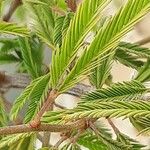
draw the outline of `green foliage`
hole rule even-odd
[[[125,101],[129,101],[137,99],[140,99],[143,94],[148,92],[149,90],[141,83],[137,81],[130,81],[132,82],[116,83],[111,85],[110,87],[106,88],[99,89],[95,91],[89,93],[82,97],[82,98],[85,102],[88,101],[94,101],[92,100],[99,101],[111,101],[109,102],[116,100]]]
[[[100,149],[101,150],[107,150],[107,148],[101,141],[101,140],[94,135],[90,134],[89,135],[88,133],[83,135],[78,139],[78,143],[83,146],[91,150],[96,150]]]
[[[1,38],[0,41],[1,44],[0,49],[0,53],[5,53],[12,52],[17,49],[19,48],[19,46],[18,39],[16,38],[10,38],[12,39],[6,38]]]
[[[117,49],[115,56],[115,60],[119,61],[120,63],[126,66],[137,70],[144,65],[144,62],[138,59],[138,57],[127,52],[119,49],[118,51]]]
[[[0,141],[0,149],[6,148],[6,146],[8,150],[15,150],[13,149],[18,150],[34,150],[34,145],[35,135],[32,133],[26,133],[22,134],[10,135],[9,136],[3,137]]]
[[[0,95],[0,127],[8,125],[7,124],[8,118],[7,119],[7,114],[5,110],[3,102],[3,99]]]
[[[40,77],[40,79],[36,84],[32,90],[32,92],[31,92],[29,97],[30,99],[30,101],[28,106],[27,113],[26,111],[24,122],[26,123],[28,122],[35,117],[35,116],[40,109],[43,103],[47,97],[50,89],[49,85],[49,81],[50,79],[49,75],[49,74],[42,77]]]
[[[79,58],[76,64],[67,76],[64,81],[58,89],[59,91],[63,92],[70,88],[80,81],[84,79],[89,73],[94,68],[99,65],[100,60],[101,61],[105,58],[101,57],[101,56],[106,52],[117,47],[118,44],[122,37],[132,29],[133,25],[140,20],[142,16],[148,12],[150,7],[148,1],[142,2],[144,1],[137,1],[129,0],[127,4],[109,21],[107,25],[103,26],[99,31],[95,38],[91,44]],[[95,60],[99,57],[100,57],[99,62]],[[56,73],[62,70],[57,68],[57,72],[54,73]],[[65,54],[64,50],[63,52],[62,50],[62,54]],[[52,74],[52,79],[54,75],[55,74]],[[57,61],[59,62],[58,58]]]
[[[45,90],[44,92],[47,83],[49,79],[49,75],[45,75],[45,76],[40,77],[32,81],[30,85],[26,87],[26,88],[22,93],[16,100],[13,105],[12,109],[11,110],[11,118],[14,119],[16,118],[18,113],[22,108],[26,102],[30,99],[32,99],[34,103],[33,107],[32,105],[32,110],[28,115],[31,113],[33,114],[33,111],[36,112],[38,110],[37,107],[39,108],[39,106],[42,102],[45,95]],[[35,103],[38,101],[39,101],[39,104]],[[39,87],[41,87],[40,91],[39,88]],[[30,110],[31,110],[30,106],[29,109]],[[43,95],[41,94],[42,92],[43,94]],[[35,110],[36,108],[36,111]]]
[[[53,58],[51,68],[51,81],[54,88],[56,88],[62,82],[63,78],[66,73],[66,70],[68,70],[68,68],[72,61],[75,57],[82,43],[84,43],[84,39],[89,32],[95,25],[98,22],[99,14],[104,8],[108,2],[108,1],[101,0],[97,0],[93,1],[94,0],[84,0],[84,2],[80,5],[71,22],[68,29],[65,37],[63,40],[62,46],[59,51],[58,49],[56,53],[56,54],[53,55]],[[58,67],[59,65],[59,69]]]
[[[12,54],[0,54],[0,64],[14,63],[20,62],[20,59],[15,56]]]
[[[125,118],[132,117],[150,117],[150,112],[149,114],[150,108],[150,104],[149,102],[139,101],[130,101],[132,102],[118,101],[109,102],[103,101],[96,101],[96,103],[91,102],[81,103],[71,112],[73,114],[69,114],[65,116],[65,119],[74,119],[87,117],[90,118],[111,117],[110,118],[116,117],[114,118],[125,117]]]
[[[23,59],[25,65],[27,70],[31,75],[33,79],[38,77],[40,76],[42,71],[41,72],[42,60],[42,55],[40,47],[41,47],[41,43],[39,46],[38,42],[34,41],[29,41],[29,39],[27,38],[20,38],[19,41],[20,46]]]
[[[142,134],[145,133],[143,134],[148,134],[149,136],[150,132],[150,129],[149,131],[150,127],[150,122],[149,118],[141,117],[132,118],[134,117],[130,118],[130,120],[133,126]]]
[[[29,4],[29,8],[30,12],[32,10],[33,26],[33,28],[36,33],[42,40],[44,42],[50,46],[50,48],[55,49],[54,45],[53,36],[54,25],[55,25],[54,21],[54,17],[52,11],[48,5],[39,5]]]
[[[71,143],[65,145],[60,149],[63,150],[81,150],[80,146],[77,144],[69,144]]]
[[[29,32],[27,28],[16,25],[16,24],[4,22],[0,21],[0,33],[11,34],[21,36],[28,36],[29,34]]]
[[[103,140],[99,139],[95,133],[93,131],[89,130],[86,131],[88,132],[83,133],[79,138],[77,142],[81,145],[91,150],[96,150],[98,149],[103,150],[107,150],[108,146],[107,148],[107,145],[104,144]],[[109,130],[108,129],[103,126],[105,125],[102,125],[99,121],[96,126],[97,126],[98,131],[100,132],[107,137],[111,139],[112,137]]]
[[[150,49],[148,48],[141,47],[140,45],[136,44],[122,42],[119,44],[118,51],[122,50],[124,51],[128,51],[126,52],[139,56],[138,58],[149,58],[150,56]]]
[[[146,146],[142,145],[136,141],[137,140],[132,139],[126,135],[122,133],[118,132],[117,135],[117,141],[118,141],[125,144],[125,145],[129,145],[130,149],[135,150],[140,150],[140,149],[145,147]]]
[[[94,85],[97,89],[101,88],[106,81],[110,75],[111,66],[113,57],[114,54],[110,55],[103,60],[98,67],[93,70],[92,72],[93,72],[90,76],[90,80],[93,86]]]
[[[150,52],[149,48],[144,48],[140,46],[137,44],[133,44],[129,43],[121,42],[118,47],[116,51],[115,58],[115,60],[117,60],[121,63],[128,67],[130,67],[134,69],[139,70],[139,68],[143,66],[145,62],[144,58],[148,59],[150,56]]]
[[[72,123],[81,118],[86,120],[87,126],[82,134],[78,135],[80,131],[70,132],[70,139],[78,137],[75,141],[66,140],[60,145],[58,149],[67,150],[81,150],[82,146],[91,150],[141,150],[144,146],[117,130],[115,140],[111,135],[106,128],[101,126],[98,119],[102,117],[106,118],[129,118],[131,122],[140,133],[149,135],[150,131],[150,102],[142,100],[145,95],[149,93],[149,88],[147,88],[143,82],[149,81],[150,77],[149,69],[150,63],[150,49],[133,43],[121,42],[123,38],[150,10],[150,0],[128,0],[126,4],[119,9],[112,18],[107,17],[104,12],[105,8],[110,4],[111,0],[84,0],[78,7],[76,12],[70,12],[64,0],[23,0],[22,8],[27,8],[26,11],[32,12],[31,15],[30,30],[13,23],[0,22],[0,33],[16,35],[9,38],[1,36],[0,41],[0,64],[17,62],[18,66],[18,71],[27,73],[32,77],[32,81],[15,101],[10,112],[10,118],[14,121],[22,109],[25,110],[24,117],[24,123],[30,122],[37,114],[48,96],[50,90],[57,90],[60,95],[68,90],[87,77],[95,90],[84,95],[75,108],[51,111],[46,112],[40,119],[42,123],[46,124],[61,125]],[[5,136],[0,139],[0,149],[13,150],[34,150],[36,137],[34,133],[20,134]],[[120,83],[113,83],[111,72],[112,64],[115,60],[130,68],[136,69],[137,73],[133,81]],[[44,44],[47,44],[52,50],[52,61],[50,65],[50,70],[44,71],[43,66],[44,62],[43,55],[45,48]],[[4,109],[3,102],[0,101],[0,126],[4,126],[8,123],[5,115],[6,113]],[[41,149],[55,149],[52,147],[44,147]],[[91,38],[89,43],[89,38]]]
[[[57,17],[55,21],[54,34],[54,42],[57,47],[57,45],[61,46],[62,44],[63,35],[64,37],[69,26],[71,18],[72,18],[72,14],[70,13],[69,13],[65,16]]]
[[[150,70],[149,72],[150,66],[150,60],[148,59],[146,63],[145,63],[143,67],[140,68],[136,77],[134,78],[137,80],[141,82],[146,82],[150,80]]]

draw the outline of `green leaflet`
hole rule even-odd
[[[6,53],[4,54],[15,51],[15,49],[18,49],[19,47],[18,39],[16,38],[14,39],[10,38],[12,39],[6,38],[1,38],[0,41],[1,46],[0,47],[0,53]]]
[[[20,59],[14,55],[12,54],[1,54],[0,52],[0,64],[5,64],[12,63],[16,63],[20,62]]]
[[[149,135],[150,134],[150,130],[147,128],[150,128],[150,119],[148,118],[142,117],[132,118],[134,117],[130,118],[130,121],[135,128],[141,133],[139,134],[148,134]],[[146,132],[144,132],[145,129]]]
[[[91,150],[107,150],[107,147],[99,140],[101,139],[99,139],[93,135],[89,135],[91,134],[87,135],[89,134],[82,136],[81,136],[78,141],[79,144]]]
[[[42,60],[42,53],[40,48],[41,48],[39,44],[35,41],[31,41],[27,38],[20,38],[19,41],[21,51],[24,63],[27,71],[29,72],[33,79],[37,78],[37,77],[41,76],[42,72],[41,70]]]
[[[55,49],[54,45],[53,36],[54,25],[55,25],[54,21],[54,17],[52,11],[48,5],[36,5],[30,4],[28,5],[29,7],[30,12],[32,10],[33,26],[33,28],[36,33],[40,38],[43,42],[45,42],[51,49]]]
[[[84,0],[82,4],[79,7],[70,23],[69,27],[64,38],[62,42],[62,45],[59,51],[58,49],[55,54],[53,54],[52,62],[51,67],[51,81],[53,88],[56,88],[62,82],[63,78],[66,73],[66,71],[71,63],[72,61],[75,57],[84,39],[90,31],[95,25],[98,22],[101,15],[99,15],[100,13],[105,7],[109,2],[111,0]]]
[[[141,47],[140,45],[131,43],[121,42],[118,47],[118,51],[121,50],[126,51],[132,54],[134,54],[138,56],[139,56],[139,58],[141,57],[144,58],[142,57],[146,58],[150,58],[150,49],[148,48]]]
[[[3,101],[3,99],[0,94],[0,127],[6,126],[7,124],[8,119],[7,116],[4,106]]]
[[[38,102],[39,95],[38,90],[41,85],[43,88],[42,84],[49,79],[49,74],[44,76],[43,76],[36,79],[32,81],[30,85],[26,87],[26,88],[21,94],[15,101],[12,108],[10,113],[11,117],[11,119],[15,119],[17,116],[17,115],[24,105],[30,98],[38,96],[37,97],[36,101],[37,100]],[[45,84],[44,85],[45,87]]]
[[[57,17],[55,21],[54,34],[54,42],[57,47],[57,45],[61,46],[62,44],[62,40],[64,37],[66,33],[70,23],[70,21],[73,15],[70,13],[69,13],[65,16]]]
[[[32,133],[25,133],[23,134],[19,134],[11,135],[4,137],[0,140],[0,149],[2,150],[4,150],[2,149],[7,147],[8,150],[15,150],[13,149],[18,150],[33,150],[35,149],[34,146],[35,135]]]
[[[27,123],[33,119],[41,107],[43,103],[47,97],[50,89],[49,84],[50,77],[49,74],[47,75],[43,78],[38,83],[34,88],[30,96],[30,100],[27,111],[25,115],[25,117],[24,122]]]
[[[103,143],[103,140],[99,139],[95,134],[94,132],[88,129],[87,131],[80,136],[77,142],[81,145],[91,150],[107,150],[108,146]],[[99,122],[96,123],[98,124],[94,124],[98,127],[97,128],[99,131],[100,132],[106,137],[110,138],[111,139],[112,137],[109,130],[108,129],[104,127],[104,125]]]
[[[141,46],[137,44],[127,43],[125,42],[121,42],[118,47],[118,50],[121,50],[126,51],[132,54],[134,54],[142,58],[150,58],[150,49],[148,48],[141,47]]]
[[[102,117],[117,118],[122,117],[124,116],[125,118],[130,117],[150,117],[150,102],[138,101],[125,102],[123,101],[115,101],[111,102],[97,101],[96,103],[90,102],[84,103],[80,103],[72,112],[74,113],[66,115],[65,119],[73,119],[89,117],[90,118],[98,118]]]
[[[94,101],[92,100],[98,101],[96,100],[103,101],[111,101],[115,100],[126,101],[130,100],[140,99],[144,93],[148,92],[148,89],[141,83],[137,81],[129,81],[131,82],[116,83],[111,85],[110,87],[106,88],[98,89],[94,91],[89,93],[82,97],[82,100],[83,98],[84,102],[89,101]]]
[[[144,62],[138,59],[138,57],[134,55],[134,52],[133,54],[120,49],[117,49],[115,56],[115,60],[119,61],[120,63],[126,66],[137,70],[144,65]]]
[[[148,59],[146,63],[145,62],[144,66],[139,69],[138,73],[135,78],[135,80],[137,80],[141,82],[146,82],[150,80],[150,60]]]
[[[65,144],[62,148],[59,149],[62,150],[81,150],[81,148],[78,144],[74,143],[76,144],[70,143],[69,144]]]
[[[142,150],[140,149],[146,147],[135,140],[122,133],[118,132],[117,135],[117,141],[118,141],[125,144],[126,145],[130,145],[128,146],[132,148],[129,149],[136,150]]]
[[[90,81],[92,84],[93,85],[98,89],[101,88],[106,81],[110,75],[110,73],[112,61],[114,54],[112,54],[105,58],[106,59],[102,61],[98,67],[93,70],[91,75],[90,76]]]
[[[124,65],[128,67],[130,67],[137,70],[144,65],[145,59],[143,62],[143,59],[141,61],[140,58],[147,58],[146,59],[150,57],[150,49],[148,48],[144,48],[140,46],[137,44],[128,43],[124,42],[121,42],[118,47],[116,51],[115,58],[115,60],[117,60]]]
[[[79,58],[76,64],[64,80],[63,84],[60,85],[58,89],[61,93],[67,90],[83,79],[89,74],[90,74],[90,71],[99,65],[99,62],[103,60],[102,55],[103,54],[108,51],[117,47],[118,44],[122,37],[131,30],[136,23],[149,11],[150,7],[150,5],[149,0],[147,0],[143,2],[143,0],[129,0],[127,4],[122,8],[120,10],[107,24],[108,25],[103,26],[91,44]],[[100,57],[101,57],[101,58],[98,63],[96,60]]]
[[[11,34],[19,36],[24,36],[22,37],[27,36],[29,35],[29,32],[27,28],[16,25],[16,24],[4,22],[2,21],[0,21],[0,33]]]
[[[59,45],[60,46],[62,42],[62,30],[63,24],[65,17],[66,16],[62,16],[57,18],[56,18],[55,22],[54,33],[54,42],[56,46]]]

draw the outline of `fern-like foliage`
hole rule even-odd
[[[28,36],[29,34],[29,32],[27,28],[19,26],[15,24],[4,22],[0,21],[0,33],[11,34],[21,36]]]
[[[89,129],[87,131],[80,136],[77,142],[81,145],[89,149],[94,150],[100,149],[105,150],[109,149],[108,148],[107,145],[104,144],[103,140],[99,139],[95,134],[94,132]],[[104,125],[99,122],[96,124],[94,125],[96,125],[99,132],[100,132],[107,137],[111,139],[112,137],[112,136],[109,130],[105,127],[104,126]]]
[[[0,140],[0,149],[2,149],[6,148],[10,150],[16,149],[17,150],[21,150],[19,149],[26,150],[34,150],[34,145],[35,135],[32,133],[23,133],[25,134],[20,134],[12,135],[4,137]]]
[[[150,80],[150,71],[149,73],[150,67],[150,60],[148,59],[146,63],[145,62],[144,66],[139,69],[139,71],[136,76],[135,79],[141,82],[146,82]]]
[[[28,111],[28,116],[29,114],[33,117],[30,113],[34,114],[36,112],[39,108],[39,106],[42,102],[40,101],[43,101],[42,94],[42,92],[45,93],[44,91],[47,83],[48,83],[49,79],[49,75],[45,75],[45,76],[40,77],[32,81],[30,85],[27,87],[26,88],[22,93],[16,100],[13,105],[12,109],[11,110],[11,118],[14,119],[16,118],[18,113],[22,108],[26,102],[30,99],[33,100],[33,104],[34,104],[32,107],[32,111],[29,106],[30,114]],[[37,100],[40,103],[38,104],[37,104]],[[40,91],[39,88],[39,87],[41,87]],[[36,107],[37,106],[38,106],[38,108]],[[27,120],[29,120],[28,118]],[[36,108],[36,111],[35,110]]]
[[[90,81],[92,84],[94,86],[98,89],[100,89],[109,77],[110,75],[112,61],[114,54],[110,54],[112,55],[108,55],[108,57],[107,57],[102,61],[98,67],[93,70],[91,75],[90,76]]]
[[[130,121],[135,128],[142,134],[144,134],[142,133],[150,135],[150,130],[147,129],[150,128],[150,122],[149,118],[141,117],[134,118],[136,117],[132,118],[134,117],[130,118]],[[144,132],[145,130],[146,132],[147,133]]]
[[[0,64],[5,64],[12,63],[16,63],[20,62],[20,59],[12,54],[0,54]]]
[[[81,150],[81,147],[77,144],[69,143],[68,145],[68,143],[64,145],[60,150]]]
[[[141,47],[140,45],[136,44],[129,43],[123,42],[122,41],[119,45],[118,50],[121,50],[126,51],[132,54],[134,54],[142,58],[149,58],[150,56],[150,49],[148,48]]]
[[[32,42],[27,38],[20,38],[19,41],[20,46],[22,54],[23,60],[27,70],[31,75],[33,79],[38,77],[41,76],[42,70],[41,72],[42,58],[39,57],[42,57],[42,53],[39,51],[41,51],[40,46],[42,46],[37,43],[39,42],[33,41]]]
[[[140,149],[145,147],[145,146],[139,143],[135,140],[124,134],[119,132],[118,134],[117,132],[117,141],[118,141],[125,144],[126,146],[127,144],[130,148],[128,149],[137,150],[142,150]]]
[[[144,63],[141,59],[140,61],[136,55],[132,55],[132,54],[126,51],[119,49],[116,51],[115,57],[115,61],[116,60],[122,64],[126,66],[137,70],[144,65]]]
[[[113,118],[126,117],[124,118],[135,117],[133,118],[142,117],[149,118],[150,116],[149,112],[150,110],[150,103],[138,100],[139,101],[128,101],[130,102],[122,101],[116,101],[116,100],[112,102],[110,101],[105,101],[97,100],[96,103],[93,103],[93,101],[81,103],[79,103],[77,107],[73,109],[69,110],[54,112],[47,112],[43,117],[42,121],[45,123],[50,123],[57,120],[57,121],[62,119],[62,120],[66,119],[65,120],[84,118],[95,118],[108,117]],[[53,115],[57,116],[55,117],[51,116]]]
[[[63,79],[62,79],[72,61],[75,57],[81,44],[86,36],[89,32],[99,20],[99,14],[105,7],[108,3],[109,0],[108,1],[102,0],[84,0],[82,4],[80,5],[71,22],[67,31],[65,38],[63,39],[62,46],[59,51],[55,52],[57,53],[53,55],[53,59],[51,67],[51,80],[53,87],[57,87]],[[58,67],[55,66],[59,66],[59,70]],[[88,14],[87,12],[88,10]]]
[[[106,88],[98,89],[95,91],[89,93],[82,97],[83,100],[86,101],[101,100],[102,101],[111,101],[115,100],[126,101],[130,100],[129,101],[137,99],[140,99],[143,94],[149,91],[143,84],[137,81],[130,81],[132,82],[116,83],[111,85],[110,87]]]
[[[51,8],[50,10],[50,5],[36,4],[30,3],[28,4],[30,12],[32,9],[33,27],[33,28],[36,33],[42,40],[44,42],[50,46],[50,48],[55,49],[54,45],[53,36],[53,32],[55,24],[54,23],[54,18]]]
[[[61,46],[62,44],[63,35],[64,37],[65,35],[70,23],[70,21],[72,18],[73,14],[71,13],[69,13],[65,16],[57,17],[55,22],[54,33],[54,42],[57,47],[57,45]]]
[[[102,27],[91,44],[80,57],[77,62],[73,69],[71,71],[67,76],[62,85],[58,88],[60,90],[59,91],[63,92],[70,88],[75,84],[85,78],[88,73],[97,66],[100,64],[96,61],[98,57],[102,58],[98,61],[102,61],[103,58],[100,56],[106,52],[117,47],[118,44],[122,37],[132,29],[133,25],[140,20],[142,16],[148,12],[150,7],[149,2],[150,1],[145,1],[133,0],[129,0],[127,4],[122,8],[120,10],[109,22],[108,24]],[[59,70],[57,72],[61,70],[59,68]],[[54,74],[52,74],[53,78]]]
[[[6,38],[1,38],[0,41],[1,45],[0,49],[0,53],[6,53],[14,51],[14,50],[19,48],[18,38],[10,38],[12,39]]]
[[[28,122],[35,117],[35,116],[40,109],[43,103],[47,97],[50,89],[49,85],[49,81],[50,79],[49,75],[45,75],[47,76],[42,77],[36,85],[35,85],[33,90],[30,96],[30,100],[27,111],[25,115],[25,117],[24,122],[26,123]]]
[[[8,121],[7,114],[5,110],[3,102],[3,99],[0,95],[0,127],[5,126],[6,126]]]
[[[87,117],[92,118],[108,117],[112,118],[114,117],[116,118],[123,117],[123,116],[127,118],[128,117],[144,117],[149,118],[150,116],[150,112],[149,114],[150,108],[150,104],[149,102],[137,101],[128,102],[120,101],[106,102],[98,101],[95,103],[91,102],[83,103],[79,104],[77,108],[71,112],[74,114],[72,114],[66,115],[66,119],[74,118],[74,119]]]
[[[0,47],[0,64],[15,63],[20,63],[22,61],[18,51],[19,47],[18,39],[16,38],[12,39],[14,38],[8,39],[10,38],[1,38],[0,41],[1,46]]]

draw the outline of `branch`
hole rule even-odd
[[[13,0],[11,3],[10,7],[6,15],[4,15],[3,20],[4,21],[8,22],[17,8],[21,5],[22,5],[22,0]]]
[[[20,133],[35,132],[49,131],[50,132],[59,132],[70,131],[76,129],[84,128],[85,124],[86,123],[80,120],[78,121],[75,122],[75,123],[63,125],[56,125],[42,124],[38,127],[37,128],[33,128],[28,124],[13,126],[4,127],[0,128],[0,135],[4,135],[15,134]]]
[[[67,5],[69,9],[73,12],[75,12],[77,8],[77,5],[76,0],[66,0]]]
[[[120,133],[119,129],[116,127],[110,118],[107,118],[107,120],[110,125],[114,131],[117,136],[119,132]]]

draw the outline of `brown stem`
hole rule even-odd
[[[97,136],[99,136],[99,131],[93,123],[94,122],[89,122],[89,124],[90,128],[94,131]]]
[[[51,90],[47,99],[44,103],[42,107],[39,112],[38,112],[36,116],[30,123],[31,127],[36,128],[40,125],[40,120],[43,114],[50,109],[51,106],[52,108],[52,104],[53,105],[55,100],[58,96],[59,94],[56,90],[52,90],[52,92]]]
[[[8,22],[15,11],[21,4],[22,6],[22,0],[13,0],[11,3],[10,7],[7,13],[3,18],[3,22],[4,21]]]
[[[43,140],[42,143],[42,147],[49,147],[49,145],[51,134],[50,132],[44,132]],[[53,103],[51,103],[50,108],[50,110],[53,110]]]
[[[83,128],[85,125],[85,123],[80,120],[78,121],[77,121],[74,123],[72,123],[64,125],[54,125],[44,124],[38,125],[40,126],[36,128],[32,128],[29,124],[21,125],[12,126],[4,127],[0,128],[0,135],[4,135],[15,134],[20,133],[33,132],[37,132],[35,131],[40,132],[44,131],[55,132],[61,132],[70,131],[76,129]]]
[[[116,135],[121,132],[119,130],[117,127],[116,127],[110,118],[107,118],[107,120],[110,125],[114,131]]]
[[[66,1],[68,8],[71,8],[69,9],[73,12],[75,12],[77,8],[76,0],[66,0]]]
[[[76,143],[78,139],[81,135],[86,129],[79,129],[77,134],[73,137],[70,139],[71,143]]]

